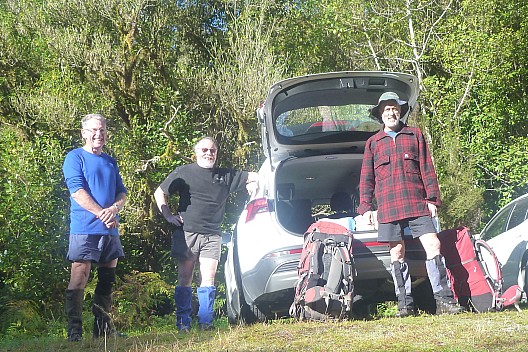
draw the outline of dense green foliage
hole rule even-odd
[[[65,153],[80,145],[80,116],[90,112],[102,112],[109,120],[110,139],[106,151],[117,159],[130,196],[122,215],[121,234],[127,257],[119,264],[119,293],[143,291],[147,296],[123,295],[119,308],[125,326],[147,324],[152,316],[169,312],[175,270],[168,256],[170,229],[155,209],[152,193],[162,179],[176,166],[188,162],[193,141],[205,134],[216,136],[221,145],[220,163],[255,170],[261,159],[259,130],[253,113],[272,83],[288,76],[338,70],[390,70],[413,73],[419,78],[422,91],[419,111],[414,111],[409,123],[421,125],[429,139],[440,180],[444,202],[441,214],[444,228],[463,223],[477,231],[495,210],[528,189],[526,157],[528,145],[527,69],[528,5],[519,1],[405,0],[305,0],[258,1],[72,0],[7,0],[0,2],[0,334],[39,333],[39,324],[62,316],[62,294],[68,280],[69,264],[64,260],[67,244],[69,198],[60,172]],[[231,200],[225,222],[228,229],[246,196],[241,194]]]

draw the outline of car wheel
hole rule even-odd
[[[524,286],[523,291],[526,293],[528,289],[528,273],[525,268],[524,273]]]
[[[254,324],[260,322],[264,322],[267,320],[267,316],[259,309],[257,305],[252,304],[250,305],[243,301],[241,305],[240,315],[238,321],[242,325],[249,325]],[[241,295],[241,299],[243,299],[242,297]]]
[[[264,322],[267,320],[267,316],[261,311],[257,305],[253,304],[249,306],[251,312],[253,316],[252,317],[255,321],[256,322]]]
[[[523,282],[522,281],[523,286],[522,288],[524,292],[527,292],[528,288],[528,272],[527,268],[528,264],[528,251],[524,253],[524,254],[521,261],[521,265],[520,269],[522,274]]]
[[[240,312],[240,303],[238,298],[239,294],[234,294],[233,296],[229,295],[226,295],[226,310],[229,324],[236,324],[238,319],[238,312]],[[235,309],[235,307],[238,307],[238,310]]]
[[[243,293],[241,273],[240,274],[237,243],[236,239],[237,235],[236,228],[233,233],[233,258],[234,274],[236,285],[236,293],[231,297],[226,299],[228,319],[231,324],[237,324],[246,325],[253,324],[260,321],[265,321],[265,315],[260,311],[256,305],[251,305],[247,304]],[[236,303],[236,308],[239,308],[239,315],[234,309]]]

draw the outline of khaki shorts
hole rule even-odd
[[[204,234],[184,231],[180,226],[173,231],[171,245],[171,257],[183,260],[195,260],[200,256],[206,258],[215,259],[219,261],[221,256],[221,247],[222,239],[220,235],[210,234]]]

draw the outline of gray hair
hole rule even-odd
[[[196,150],[197,147],[202,141],[207,140],[211,141],[215,146],[217,149],[218,147],[218,145],[216,141],[213,137],[207,136],[205,136],[196,142],[193,148],[193,150]]]
[[[90,119],[95,119],[101,121],[106,127],[106,121],[105,117],[101,114],[97,113],[92,113],[94,114],[88,114],[84,116],[83,116],[81,124],[82,124],[82,126],[83,130],[86,126],[87,121],[92,120]]]

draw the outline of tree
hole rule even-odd
[[[526,191],[526,165],[524,153],[527,149],[526,138],[528,126],[524,120],[526,113],[526,57],[522,48],[526,43],[526,5],[509,2],[472,2],[462,1],[459,5],[459,13],[443,25],[444,40],[437,42],[430,54],[431,68],[428,83],[430,90],[427,98],[432,102],[435,96],[437,101],[430,104],[430,111],[437,123],[438,136],[442,137],[444,131],[454,131],[460,146],[458,170],[471,168],[474,180],[471,187],[484,190],[488,205],[482,215],[487,218],[500,207],[517,195]],[[438,138],[438,149],[448,148],[450,144]]]

